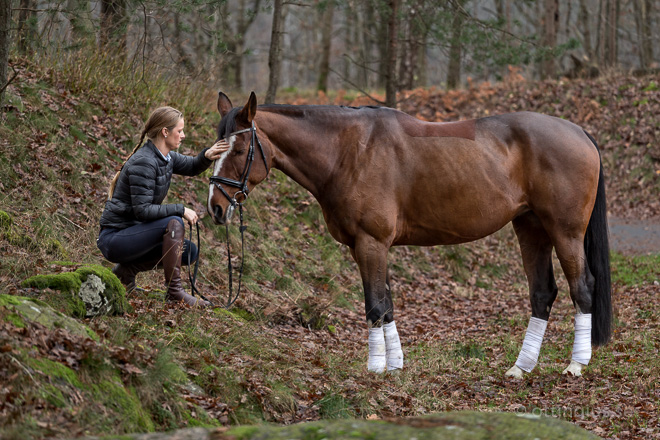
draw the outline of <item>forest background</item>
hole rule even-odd
[[[254,90],[268,102],[275,102],[278,89],[356,90],[362,93],[376,89],[385,90],[384,104],[395,106],[397,91],[433,86],[454,88],[468,81],[501,80],[513,65],[527,79],[538,79],[581,75],[594,76],[611,69],[639,73],[658,68],[660,6],[652,0],[532,0],[517,2],[510,0],[364,0],[319,0],[290,2],[282,0],[239,0],[205,1],[200,0],[152,1],[109,0],[100,1],[66,0],[51,2],[32,0],[3,0],[0,12],[0,85],[5,83],[10,46],[23,53],[78,50],[82,47],[96,46],[103,53],[124,58],[137,70],[154,67],[176,76],[206,81],[222,90]]]
[[[0,438],[60,438],[166,430],[196,426],[223,428],[268,422],[283,425],[318,419],[411,417],[456,410],[540,414],[566,420],[597,435],[610,438],[659,438],[660,256],[656,251],[612,252],[615,331],[611,344],[596,351],[583,379],[560,375],[570,355],[573,310],[564,280],[558,275],[559,293],[537,369],[521,381],[505,380],[502,373],[515,362],[529,317],[528,293],[514,232],[510,226],[483,240],[466,245],[431,248],[404,247],[391,250],[391,270],[397,320],[407,364],[399,376],[368,374],[366,332],[359,275],[349,253],[328,235],[318,203],[306,192],[277,170],[252,194],[245,208],[247,221],[244,290],[233,309],[201,313],[164,303],[160,273],[139,274],[138,281],[147,291],[131,296],[124,315],[86,318],[70,307],[68,289],[30,287],[25,281],[35,274],[70,273],[91,264],[111,267],[94,246],[108,183],[134,145],[150,110],[165,103],[182,109],[186,117],[187,137],[181,151],[192,155],[213,142],[218,118],[214,103],[220,89],[239,106],[253,89],[261,102],[392,106],[424,120],[447,121],[521,110],[536,111],[569,119],[593,134],[601,147],[611,217],[660,224],[660,79],[657,71],[660,10],[658,2],[613,0],[547,1],[246,1],[0,1],[0,310]],[[202,257],[199,284],[205,294],[222,303],[227,289],[225,230],[214,226],[205,213],[208,174],[196,179],[174,179],[168,199],[193,206],[201,216]],[[12,308],[13,297],[29,297],[35,307],[51,307],[74,318],[83,335],[66,326],[49,327]],[[229,241],[235,255],[241,244],[236,229],[230,229]]]

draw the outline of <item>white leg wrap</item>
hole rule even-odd
[[[517,367],[526,372],[531,372],[536,365],[540,351],[548,321],[533,317],[531,317],[528,326],[521,351],[515,364]]]
[[[575,315],[575,335],[573,349],[572,360],[586,366],[590,360],[592,352],[591,336],[592,324],[592,314],[581,314],[579,313]]]
[[[369,349],[368,370],[372,372],[381,373],[385,371],[387,365],[386,356],[386,348],[383,327],[371,327],[369,330]]]
[[[403,355],[399,335],[394,321],[383,325],[386,348],[387,369],[392,370],[401,369],[403,366]]]

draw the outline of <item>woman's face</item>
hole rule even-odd
[[[180,118],[176,126],[171,130],[162,130],[166,133],[166,137],[164,137],[165,143],[167,147],[170,151],[178,149],[181,143],[185,139],[184,128],[184,118]]]

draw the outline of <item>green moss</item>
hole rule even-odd
[[[78,294],[82,284],[92,274],[98,276],[106,287],[103,294],[108,303],[110,314],[119,315],[124,314],[130,307],[126,299],[124,287],[114,274],[108,269],[100,265],[85,265],[72,272],[65,272],[54,274],[42,274],[33,276],[21,283],[25,287],[32,287],[40,289],[50,288],[61,292],[65,295],[50,296],[48,302],[68,315],[82,319],[88,315],[88,310]]]
[[[16,327],[23,328],[25,327],[25,323],[20,315],[19,315],[15,313],[11,313],[7,315],[6,314],[5,319],[6,321],[11,323]]]
[[[125,433],[132,432],[152,432],[156,429],[148,413],[142,406],[139,400],[131,388],[125,388],[119,377],[113,377],[115,378],[102,380],[96,385],[92,385],[92,392],[93,396],[104,404],[111,412],[105,415],[106,422],[110,422],[113,430]]]
[[[41,397],[43,398],[52,405],[58,408],[63,408],[67,406],[68,402],[61,390],[54,386],[50,384],[43,384],[40,390]]]
[[[60,363],[43,358],[41,359],[27,357],[24,361],[27,366],[39,371],[49,378],[61,381],[80,389],[84,388],[75,371]]]
[[[7,212],[0,210],[0,231],[5,232],[9,232],[11,229],[13,225],[13,220],[9,214]]]
[[[45,244],[45,248],[49,254],[55,255],[66,258],[67,254],[66,250],[59,240],[50,238],[46,240]]]
[[[113,314],[121,315],[128,311],[130,307],[126,298],[126,294],[125,289],[117,277],[113,274],[111,270],[100,265],[86,265],[76,270],[76,272],[84,282],[91,273],[99,277],[106,286],[106,297],[112,298],[112,306]]]
[[[80,290],[82,282],[77,273],[73,272],[65,272],[63,273],[55,274],[37,275],[30,277],[22,283],[23,287],[32,287],[40,289],[50,288],[64,292],[74,293]]]
[[[87,326],[55,310],[48,304],[40,300],[4,294],[0,294],[0,306],[9,310],[9,313],[15,313],[17,316],[15,323],[18,323],[19,316],[22,323],[29,322],[36,322],[51,329],[58,328],[65,328],[72,333],[82,337],[89,337],[99,342],[99,337]]]

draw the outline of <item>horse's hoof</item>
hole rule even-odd
[[[582,376],[582,372],[581,372],[583,365],[573,360],[572,360],[570,364],[562,373],[564,375],[570,375],[578,377]]]
[[[509,369],[505,374],[506,377],[511,377],[517,379],[522,379],[523,377],[524,372],[520,368],[515,365]]]
[[[368,364],[368,370],[369,372],[378,373],[383,373],[385,372],[387,368],[387,364],[384,356],[382,357],[378,357],[369,359]]]

